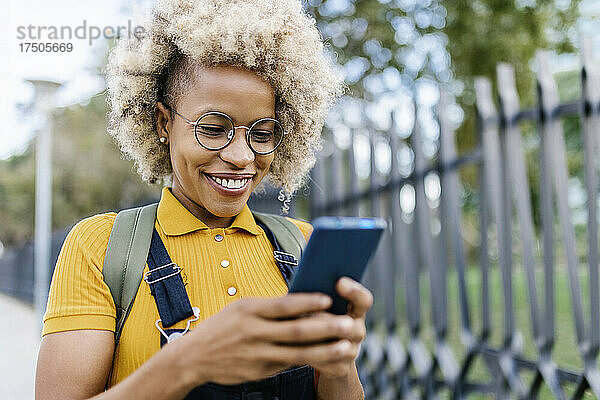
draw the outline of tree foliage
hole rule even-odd
[[[308,10],[313,14],[338,61],[353,79],[349,80],[352,95],[372,98],[368,86],[369,78],[391,68],[402,74],[403,83],[409,84],[422,76],[430,76],[442,84],[450,84],[465,112],[465,122],[459,133],[459,145],[463,150],[474,146],[474,108],[473,77],[485,76],[494,81],[496,65],[500,62],[508,62],[514,65],[517,75],[517,86],[524,103],[531,104],[535,96],[535,80],[530,65],[536,49],[556,50],[560,52],[572,52],[578,1],[542,0],[459,0],[442,2],[435,0],[309,0]],[[439,39],[441,35],[446,50],[427,45],[427,39]],[[361,73],[354,79],[355,65],[360,65]]]

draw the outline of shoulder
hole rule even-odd
[[[104,256],[110,235],[116,216],[116,212],[109,212],[88,217],[81,220],[74,225],[69,232],[63,244],[63,248],[72,250],[77,249],[78,252],[81,252],[93,258],[103,258]]]
[[[298,227],[304,236],[306,241],[308,242],[309,238],[312,233],[313,229],[312,225],[310,223],[300,219],[291,218],[289,217],[284,217]]]
[[[80,241],[97,240],[100,236],[104,236],[111,231],[117,214],[114,212],[105,213],[99,214],[85,218],[74,225],[71,229],[67,237]]]

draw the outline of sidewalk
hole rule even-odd
[[[29,400],[34,399],[34,383],[35,367],[40,340],[40,335],[38,331],[41,327],[37,320],[33,307],[0,293],[0,343],[0,399],[23,400]]]

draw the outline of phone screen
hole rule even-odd
[[[319,292],[324,293],[332,297],[334,303],[328,311],[333,313],[342,315],[347,312],[347,301],[340,297],[335,290],[335,284],[342,276],[347,276],[357,281],[361,281],[364,272],[377,246],[386,227],[385,220],[377,218],[328,217],[319,217],[313,221],[314,229],[302,257],[297,271],[290,286],[289,292]]]

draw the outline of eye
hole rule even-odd
[[[262,143],[268,142],[272,140],[274,135],[274,132],[269,130],[252,130],[251,133],[251,138],[252,140],[257,142]]]
[[[221,125],[205,124],[198,124],[197,127],[197,132],[204,135],[209,136],[215,137],[220,136],[224,136],[228,133],[226,132],[228,131],[226,127]]]

